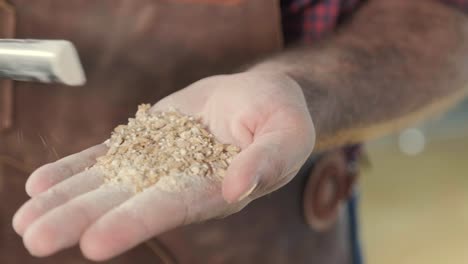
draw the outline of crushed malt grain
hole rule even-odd
[[[233,157],[241,150],[237,146],[223,144],[216,140],[214,136],[204,128],[200,121],[193,117],[182,114],[174,110],[149,114],[150,105],[140,105],[136,114],[136,118],[130,118],[128,124],[116,127],[111,137],[106,143],[109,149],[106,155],[98,158],[94,166],[102,171],[105,175],[105,182],[113,184],[118,184],[130,189],[134,192],[140,192],[155,184],[168,191],[186,187],[199,177],[210,179],[222,179]]]

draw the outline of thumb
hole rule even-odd
[[[302,142],[295,144],[291,141],[298,141],[283,131],[265,134],[255,139],[253,143],[236,156],[228,169],[223,182],[222,190],[224,199],[229,203],[241,201],[249,196],[256,197],[269,193],[289,182],[305,161],[310,153],[312,146],[309,147]]]

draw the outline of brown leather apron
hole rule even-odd
[[[0,81],[0,263],[88,263],[75,248],[49,258],[35,259],[28,254],[10,224],[13,213],[27,198],[24,191],[24,184],[28,175],[34,168],[103,141],[108,137],[112,128],[134,114],[138,103],[155,103],[163,97],[199,79],[210,75],[233,72],[241,66],[280,50],[282,46],[279,3],[273,0],[20,0],[0,1],[0,38],[68,39],[77,45],[89,81],[85,87],[73,88],[63,86]],[[346,220],[344,216],[327,232],[316,233],[306,223],[303,216],[303,191],[311,170],[310,166],[284,188],[251,204],[245,211],[225,219],[186,227],[165,234],[114,259],[108,263],[346,263],[350,258]]]

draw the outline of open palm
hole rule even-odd
[[[278,189],[292,179],[312,151],[315,137],[313,125],[300,87],[287,77],[255,72],[247,72],[233,75],[215,76],[201,80],[184,89],[161,100],[153,107],[151,111],[163,111],[170,108],[175,108],[184,113],[201,117],[208,128],[221,142],[234,144],[241,147],[241,153],[234,158],[222,183],[198,177],[196,183],[185,190],[170,192],[154,186],[136,195],[117,186],[105,185],[102,173],[97,169],[85,170],[96,162],[96,157],[103,155],[107,150],[104,145],[98,145],[40,168],[31,175],[26,185],[30,200],[18,210],[12,222],[17,233],[22,236],[26,247],[34,256],[46,256],[79,243],[85,256],[94,260],[104,260],[117,255],[156,235],[182,225],[228,215],[239,211],[254,199]]]

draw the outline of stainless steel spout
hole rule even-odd
[[[77,52],[74,46],[71,42],[64,40],[31,40],[9,39],[0,39],[0,78],[11,79],[21,81],[32,81],[48,83],[57,82],[72,86],[77,86],[85,84],[86,80],[84,72]]]

